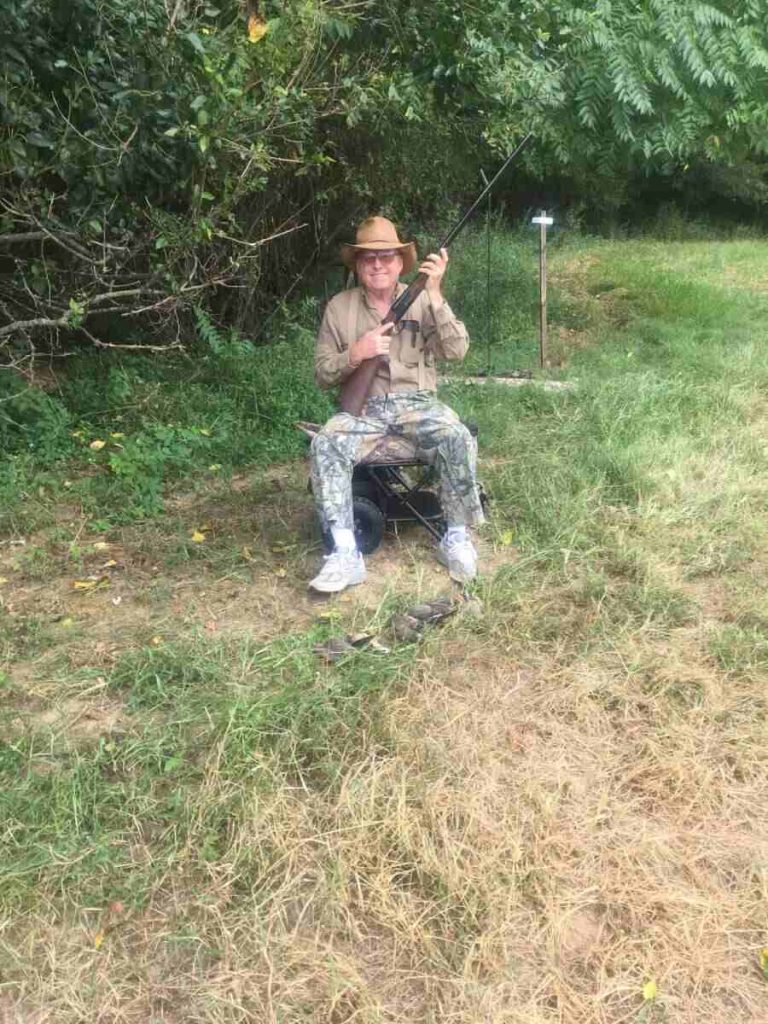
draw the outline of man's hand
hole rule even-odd
[[[395,325],[390,323],[381,323],[364,334],[353,343],[349,351],[349,362],[351,366],[356,367],[363,361],[380,356],[388,356],[390,348],[390,338],[386,336],[391,332]]]
[[[448,264],[448,251],[443,247],[438,254],[430,253],[419,268],[419,272],[427,276],[426,288],[433,303],[442,301],[441,283]]]

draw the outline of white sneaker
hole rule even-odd
[[[342,591],[347,587],[363,583],[366,578],[366,569],[362,555],[357,550],[349,551],[336,551],[325,557],[323,567],[319,573],[309,584],[310,588],[322,593],[334,593]]]
[[[445,537],[441,540],[437,553],[438,560],[448,568],[451,578],[460,583],[466,583],[474,579],[477,574],[477,551],[468,536],[463,539],[457,539],[447,542]]]

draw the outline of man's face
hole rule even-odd
[[[358,277],[364,287],[378,291],[382,291],[394,288],[402,271],[403,265],[402,256],[398,250],[375,251],[371,250],[364,250],[357,254],[356,266]]]

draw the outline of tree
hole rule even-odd
[[[5,0],[0,16],[2,138],[0,148],[0,349],[11,362],[30,358],[38,345],[54,345],[62,334],[94,344],[141,342],[160,347],[186,339],[190,309],[202,306],[253,334],[264,311],[288,293],[335,232],[372,207],[414,217],[429,214],[465,180],[476,181],[478,165],[502,154],[530,128],[537,140],[524,157],[529,175],[550,177],[554,168],[603,193],[626,178],[628,167],[675,167],[699,159],[726,164],[765,154],[768,120],[768,0],[701,3],[671,0],[481,0],[423,5],[407,0],[246,0],[181,0],[169,6],[159,0]]]

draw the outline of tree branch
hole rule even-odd
[[[18,331],[24,331],[30,329],[46,327],[57,328],[67,327],[71,326],[68,315],[58,319],[54,319],[42,317],[24,321],[17,321],[0,328],[0,338],[6,337]]]
[[[83,300],[90,306],[92,306],[106,301],[134,296],[147,295],[164,295],[163,291],[156,289],[151,289],[139,287],[137,288],[111,291]]]
[[[32,241],[44,240],[49,236],[43,231],[32,231],[12,234],[0,235],[0,244],[7,245]]]
[[[184,347],[179,342],[175,342],[169,345],[131,344],[112,343],[103,341],[97,338],[83,327],[78,328],[83,332],[96,347],[103,348],[126,350],[130,351],[135,350],[158,352],[164,353],[173,350],[183,350]]]

